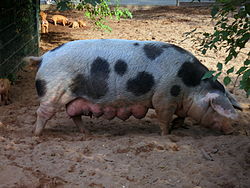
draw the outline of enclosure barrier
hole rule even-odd
[[[27,55],[38,55],[38,43],[39,39],[38,30],[38,18],[39,4],[39,0],[1,0],[0,5],[0,68],[0,78],[8,78],[14,81],[16,72],[23,66],[22,58]]]

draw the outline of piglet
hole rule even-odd
[[[0,79],[0,103],[1,105],[5,105],[10,104],[11,100],[10,99],[10,90],[11,84],[9,80],[10,79],[5,78],[1,78],[3,79]]]

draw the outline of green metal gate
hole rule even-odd
[[[38,43],[39,39],[38,30],[38,20],[39,4],[39,0],[0,0],[0,78],[8,78],[12,80],[15,78],[15,73],[23,66],[22,57],[29,55],[38,55]]]

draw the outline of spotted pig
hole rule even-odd
[[[175,114],[182,118],[189,116],[197,121],[203,126],[212,128],[223,132],[227,134],[232,132],[231,120],[237,118],[237,114],[234,108],[241,109],[241,107],[231,94],[226,90],[220,82],[209,79],[202,80],[201,78],[208,69],[200,63],[198,59],[189,52],[175,45],[161,42],[149,41],[141,41],[110,39],[97,39],[93,40],[79,40],[66,43],[46,53],[40,57],[27,57],[25,61],[36,61],[41,63],[37,73],[35,83],[38,95],[40,99],[40,105],[37,111],[37,119],[34,131],[35,135],[40,135],[46,123],[61,107],[65,105],[67,113],[82,132],[89,133],[81,119],[82,115],[88,116],[101,117],[110,120],[117,117],[123,120],[128,119],[131,115],[139,119],[145,117],[149,108],[155,109],[163,135],[168,134],[173,115]]]

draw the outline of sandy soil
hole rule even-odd
[[[181,188],[248,188],[250,184],[250,119],[248,107],[249,100],[245,96],[243,92],[237,89],[235,93],[237,98],[246,108],[240,115],[239,121],[234,122],[235,131],[233,135],[224,135],[202,128],[189,119],[185,122],[185,126],[172,131],[171,135],[160,137],[160,130],[154,112],[150,111],[146,118],[139,120],[132,118],[124,122],[117,119],[110,121],[85,117],[84,121],[94,136],[86,139],[78,131],[63,109],[50,120],[42,136],[38,137],[33,136],[31,131],[36,118],[35,112],[39,104],[34,85],[34,79],[36,68],[29,66],[19,73],[18,79],[11,89],[12,104],[0,107],[0,187],[10,188],[15,187],[47,187],[80,187],[113,188],[166,188],[170,187]],[[130,20],[111,21],[112,33],[94,30],[88,21],[88,28],[78,29],[72,29],[60,25],[56,27],[50,24],[50,33],[41,36],[41,53],[45,52],[65,42],[78,39],[111,38],[164,41],[179,45],[195,54],[200,60],[210,68],[215,67],[215,62],[223,60],[225,54],[208,53],[207,56],[201,56],[190,39],[184,41],[183,33],[197,28],[201,31],[211,31],[212,25],[207,8],[165,8],[134,12],[134,18]],[[64,12],[69,18],[74,19],[83,15],[78,12]],[[51,11],[48,17],[56,13]],[[241,62],[243,56],[236,61]]]

